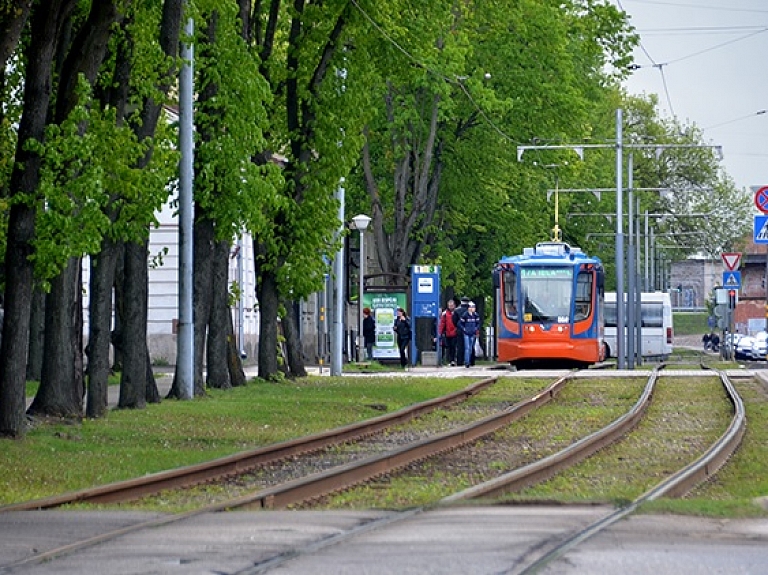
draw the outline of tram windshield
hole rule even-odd
[[[574,271],[572,267],[552,267],[521,267],[520,272],[521,293],[524,304],[524,321],[540,321],[562,323],[568,323],[570,320]]]

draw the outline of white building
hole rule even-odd
[[[149,243],[148,339],[149,352],[152,363],[158,365],[175,363],[177,347],[177,330],[179,302],[178,288],[179,284],[179,239],[178,220],[171,205],[173,197],[157,216],[159,226],[151,228]],[[255,294],[255,276],[252,239],[249,234],[244,234],[231,251],[229,266],[229,282],[239,284],[241,297],[233,309],[233,325],[239,349],[247,358],[255,360],[257,348],[259,320]],[[90,267],[90,258],[83,259],[84,327],[86,338],[88,333],[89,277]]]

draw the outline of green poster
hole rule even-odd
[[[397,307],[407,308],[407,295],[404,291],[394,293],[365,293],[363,299],[364,307],[369,307],[375,322],[375,341],[373,349],[373,359],[399,359],[399,353],[396,340],[396,335],[393,329]]]

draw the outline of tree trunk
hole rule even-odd
[[[213,283],[213,248],[214,238],[213,223],[210,219],[200,216],[199,212],[200,208],[196,206],[195,222],[193,232],[193,321],[194,343],[194,396],[203,396],[205,388],[203,376],[207,327],[211,311],[211,306]],[[168,394],[169,398],[183,398],[184,394],[178,376],[178,361],[171,389]]]
[[[0,9],[0,71],[4,71],[11,56],[17,48],[20,36],[28,18],[32,0],[14,0],[11,2],[4,2],[2,11]]]
[[[207,386],[222,389],[232,388],[227,360],[227,355],[229,328],[231,321],[231,311],[228,304],[229,288],[228,276],[230,245],[228,241],[217,241],[214,246],[212,266],[212,302],[207,343]]]
[[[139,244],[132,242],[125,245],[125,263],[124,306],[125,316],[122,331],[122,341],[125,358],[121,380],[118,408],[144,408],[146,404],[147,366],[148,357],[147,348],[147,311],[148,291],[147,240]]]
[[[112,290],[118,247],[114,242],[106,238],[102,240],[100,253],[91,259],[90,303],[88,358],[88,392],[86,406],[86,415],[90,418],[98,418],[106,413],[108,406],[108,379],[111,371],[109,354],[111,341],[112,307]]]
[[[161,403],[161,398],[152,367],[148,346],[145,346],[146,354],[146,371],[145,394],[145,399],[147,403]]]
[[[289,300],[284,300],[283,304],[286,310],[286,314],[282,322],[283,333],[285,338],[286,350],[286,358],[289,374],[294,377],[306,377],[307,375],[303,357],[299,335],[298,320],[296,312],[296,302]]]
[[[29,325],[33,284],[33,263],[28,259],[32,252],[31,244],[34,234],[35,211],[17,203],[11,209],[8,231],[8,241],[5,260],[6,276],[5,309],[2,338],[0,348],[0,435],[7,437],[23,437],[26,433],[25,425],[26,396],[25,391],[26,379],[27,345],[29,337]],[[24,166],[35,173],[19,174],[18,179],[37,179],[37,166],[32,167],[33,163],[38,164],[37,160],[33,160]],[[12,184],[12,188],[18,187]]]
[[[132,399],[136,397],[139,374],[141,372],[141,389],[145,391],[144,397],[154,397],[157,393],[154,377],[150,380],[148,376],[151,372],[147,343],[147,323],[148,259],[147,240],[139,247],[135,244],[126,244],[125,293],[124,322],[121,330],[124,343],[124,362],[123,379],[127,384],[125,406],[121,402],[120,407],[129,407]],[[163,4],[159,40],[163,54],[174,59],[178,53],[182,14],[185,4],[183,0],[165,0]],[[150,97],[142,101],[141,120],[132,127],[140,141],[145,142],[154,136],[161,109],[161,105]],[[166,94],[175,78],[175,69],[171,66],[157,89]],[[152,150],[151,145],[146,155],[137,164],[138,169],[146,167],[151,160]],[[131,373],[127,380],[125,374],[129,369]],[[121,401],[123,396],[123,387],[121,383]]]
[[[35,209],[26,204],[14,203],[11,207],[8,226],[5,262],[6,292],[2,343],[0,347],[0,436],[19,437],[25,435],[25,381],[31,305],[33,289],[33,263],[29,257],[33,252],[32,242],[35,231]],[[26,195],[33,198],[37,192],[39,180],[40,157],[26,146],[31,140],[44,141],[44,132],[51,94],[51,75],[54,51],[57,44],[60,26],[76,3],[75,0],[52,0],[37,6],[32,17],[32,34],[27,57],[23,111],[19,125],[15,161],[10,183],[10,198]]]
[[[27,381],[40,381],[42,373],[43,356],[44,352],[45,312],[45,307],[46,295],[40,287],[36,287],[32,296],[32,305],[30,321],[29,342],[29,346],[26,377]]]
[[[239,348],[234,332],[234,326],[231,312],[228,313],[227,332],[227,360],[230,380],[232,387],[242,386],[246,384],[246,380]]]
[[[80,270],[81,260],[77,258],[70,258],[62,273],[51,281],[51,290],[46,301],[46,323],[43,367],[39,390],[28,410],[28,414],[56,417],[75,418],[82,418],[84,391],[84,384],[82,374],[82,361],[77,362],[77,356],[82,354],[82,336],[77,334],[78,326],[82,334],[82,327],[75,317],[83,312],[77,295],[80,291]]]
[[[277,313],[279,302],[279,297],[276,278],[274,272],[264,270],[257,276],[260,280],[257,284],[257,296],[259,308],[260,324],[260,329],[258,353],[258,376],[263,379],[270,379],[278,373],[277,348]]]
[[[110,335],[111,341],[113,348],[113,357],[112,370],[115,374],[123,372],[124,358],[123,341],[122,337],[125,314],[125,286],[126,282],[125,271],[125,255],[126,243],[121,242],[116,245],[114,280],[114,323],[113,330]]]
[[[52,289],[49,299],[56,309],[46,308],[45,353],[40,391],[30,408],[30,412],[62,416],[82,416],[82,403],[84,396],[83,363],[83,335],[81,275],[81,259],[71,258],[62,273],[52,284]],[[79,77],[83,77],[92,85],[106,53],[107,46],[114,23],[119,20],[120,14],[114,2],[98,2],[91,5],[87,21],[80,28],[72,43],[60,42],[62,63],[58,75],[58,88],[55,103],[54,123],[60,124],[65,121],[81,98],[78,88]],[[70,396],[74,397],[79,392],[79,402],[70,405],[67,400]],[[66,353],[73,353],[71,359],[63,360]],[[62,363],[58,368],[52,359]],[[81,133],[85,131],[86,126],[80,126]]]

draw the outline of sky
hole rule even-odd
[[[768,0],[610,0],[630,15],[630,21],[640,35],[641,45],[634,53],[635,62],[639,67],[624,84],[630,94],[658,94],[660,117],[675,117],[684,124],[694,124],[703,130],[704,141],[709,144],[722,146],[724,171],[734,180],[738,188],[768,185],[768,48]]]

